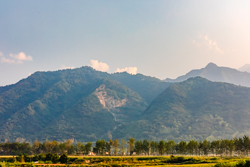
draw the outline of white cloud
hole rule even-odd
[[[206,41],[206,45],[211,49],[215,49],[217,52],[221,53],[224,53],[218,46],[216,41],[215,41],[211,39],[210,39],[208,35],[206,35],[202,38]]]
[[[197,46],[197,47],[204,46],[204,45],[208,47],[209,49],[213,49],[217,52],[223,54],[224,52],[218,45],[216,41],[212,40],[208,35],[199,35],[199,39],[195,40],[194,40],[191,42]]]
[[[74,69],[75,67],[74,66],[70,67],[70,66],[61,65],[61,68],[59,68],[60,70],[67,69]]]
[[[17,61],[13,59],[9,59],[4,57],[5,56],[1,56],[1,63],[15,64],[17,64],[21,63],[21,61]]]
[[[109,66],[105,63],[101,62],[99,62],[96,60],[92,60],[90,61],[91,63],[91,67],[97,70],[105,72],[109,70]]]
[[[32,57],[28,55],[27,57],[26,54],[23,52],[18,53],[20,54],[10,54],[9,57],[4,56],[2,52],[0,52],[0,54],[1,60],[0,58],[1,63],[16,64],[20,64],[24,62],[22,61],[32,61],[33,59]]]
[[[10,57],[11,57],[17,60],[26,61],[31,61],[34,59],[32,57],[28,55],[27,57],[26,54],[22,52],[20,52],[20,53],[15,55],[11,54],[10,53]]]
[[[116,72],[126,72],[130,74],[134,74],[133,75],[137,74],[137,67],[126,67],[122,69],[118,68],[117,68]]]

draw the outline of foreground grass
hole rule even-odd
[[[212,167],[216,164],[194,164],[190,165],[191,164],[187,165],[161,165],[161,167],[165,167],[163,166],[170,167]],[[155,165],[154,167],[156,167]]]
[[[246,160],[250,158],[234,157],[220,157],[186,156],[69,156],[69,160],[67,164],[51,164],[44,162],[40,162],[40,164],[35,164],[27,162],[25,163],[17,162],[16,159],[12,156],[0,156],[0,167],[33,167],[31,166],[40,167],[50,167],[54,166],[67,167],[73,166],[78,167],[85,167],[89,166],[94,167],[134,167],[164,167],[164,166],[169,167],[235,167],[238,162]],[[15,162],[7,161],[8,159],[15,160]]]

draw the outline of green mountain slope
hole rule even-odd
[[[170,86],[162,93],[148,106],[141,119],[125,127],[126,126],[119,127],[114,133],[117,138],[132,136],[138,139],[148,138],[154,140],[177,140],[175,141],[196,139],[197,140],[210,139],[231,138],[235,136],[242,136],[243,134],[250,135],[250,125],[249,121],[250,115],[250,88],[232,85],[232,84],[216,82],[212,82],[200,77],[191,78],[186,81]]]
[[[12,141],[21,138],[28,140],[38,139],[43,140],[47,139],[52,140],[62,140],[72,138],[82,141],[96,140],[102,137],[107,137],[108,131],[113,131],[118,125],[127,124],[136,119],[145,109],[147,105],[146,101],[135,92],[118,82],[110,79],[110,74],[96,71],[89,67],[82,67],[82,68],[71,70],[63,70],[52,72],[37,72],[26,79],[22,80],[16,84],[5,87],[1,87],[0,92],[0,140],[3,141],[6,139]]]
[[[143,98],[147,101],[148,104],[150,104],[153,100],[155,98],[166,89],[166,88],[175,83],[163,82],[156,78],[142,75],[142,74],[131,75],[125,72],[121,73],[116,73],[112,74],[110,78],[119,82],[126,86],[132,90],[136,92]]]

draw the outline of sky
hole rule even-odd
[[[13,84],[37,71],[53,71],[68,68],[78,68],[84,66],[91,66],[97,70],[113,73],[126,71],[132,74],[139,73],[161,79],[178,77],[185,74],[191,70],[205,67],[208,63],[212,62],[218,65],[237,69],[246,64],[250,64],[250,0],[244,0],[138,0],[78,0],[13,0],[9,1],[0,0],[0,86]]]

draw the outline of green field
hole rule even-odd
[[[30,162],[21,162],[17,161],[19,157],[11,156],[0,156],[0,167],[29,167],[34,166],[39,167],[62,166],[76,166],[78,167],[93,166],[122,167],[129,166],[133,167],[138,166],[142,167],[143,165],[148,167],[152,166],[183,167],[196,167],[200,166],[205,167],[229,167],[238,166],[239,163],[242,167],[248,166],[248,158],[244,157],[208,157],[200,156],[202,157],[196,156],[69,156],[66,164],[62,164],[58,163],[54,164],[51,162],[47,162],[40,161],[36,163]]]

